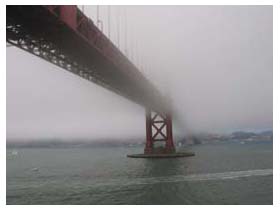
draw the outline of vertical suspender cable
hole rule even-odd
[[[97,9],[96,15],[97,15],[96,19],[97,27],[100,28],[98,27],[99,23],[99,6],[98,4],[96,9]]]
[[[125,37],[124,36],[125,40],[125,44],[124,42],[125,46],[125,54],[127,55],[128,54],[127,49],[127,12],[125,6],[124,8],[124,23]]]
[[[108,5],[108,35],[110,41],[110,5]]]
[[[119,50],[120,48],[120,12],[119,7],[118,5],[117,14],[117,43]]]

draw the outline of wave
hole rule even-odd
[[[222,180],[233,179],[237,179],[245,177],[260,176],[266,176],[273,175],[273,169],[256,169],[258,170],[237,171],[233,171],[217,173],[198,174],[184,175],[179,175],[163,177],[147,177],[143,178],[127,179],[117,179],[107,180],[101,183],[97,184],[98,185],[131,185],[141,185],[150,184],[165,183],[184,182],[201,181]]]

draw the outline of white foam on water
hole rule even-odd
[[[161,177],[149,177],[145,178],[125,179],[127,180],[121,179],[115,179],[107,180],[103,182],[96,185],[119,185],[123,186],[130,185],[142,185],[149,184],[166,183],[183,182],[202,181],[219,180],[236,179],[245,177],[260,176],[266,176],[273,175],[273,169],[256,169],[258,170],[237,171],[233,171],[217,173],[198,174],[184,175],[180,175]]]

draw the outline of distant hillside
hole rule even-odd
[[[269,135],[273,136],[273,131],[264,131],[258,134],[262,135]]]
[[[222,134],[205,133],[201,133],[183,138],[178,140],[177,142],[181,145],[196,144],[213,143],[231,141],[249,141],[247,142],[256,141],[272,141],[273,139],[273,131],[267,130],[269,131],[265,131],[258,133],[242,131],[237,131],[230,134],[226,134],[220,135]]]
[[[257,134],[252,132],[236,131],[238,132],[233,132],[231,135],[232,138],[241,139],[245,139],[255,136],[257,136]]]
[[[129,140],[121,140],[117,139],[113,140],[112,139],[108,140],[101,140],[97,141],[91,140],[93,141],[87,140],[73,140],[69,141],[63,140],[65,141],[59,140],[33,140],[25,141],[21,140],[15,141],[7,141],[6,146],[8,148],[80,148],[101,147],[116,147],[123,146],[140,145],[144,144],[144,140],[138,140],[138,143],[132,142]]]

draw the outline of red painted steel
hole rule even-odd
[[[166,128],[167,134],[166,149],[169,152],[173,152],[175,151],[175,147],[173,141],[172,125],[172,118],[170,114],[168,113],[166,116],[166,120],[167,130]]]
[[[149,154],[153,152],[153,148],[152,135],[152,125],[151,114],[150,110],[146,109],[146,143],[144,153]]]
[[[172,127],[172,122],[171,115],[169,114],[163,114],[155,113],[148,109],[146,109],[146,143],[144,152],[145,154],[162,153],[174,153],[175,151],[175,147],[173,142]],[[164,142],[165,143],[163,148],[161,147],[155,147],[155,142],[159,142],[158,141]],[[162,118],[158,121],[157,118]]]
[[[165,99],[157,89],[138,69],[96,26],[93,21],[75,6],[62,6],[58,5],[42,6],[30,6],[14,5],[16,6],[7,5],[7,42],[44,59],[69,71],[102,86],[143,106],[157,111],[165,109]]]
[[[145,92],[149,92],[149,99],[143,99],[149,101],[153,100],[157,101],[157,106],[158,110],[164,106],[164,100],[160,93],[156,89],[143,75],[132,62],[130,62],[124,54],[110,41],[102,31],[100,31],[90,18],[89,18],[80,10],[75,6],[45,6],[53,15],[58,16],[58,18],[67,25],[76,31],[77,34],[82,37],[94,48],[116,67],[132,81],[133,86],[137,87],[141,87]]]
[[[7,6],[7,42],[37,56],[42,58],[60,67],[106,88],[139,104],[146,108],[146,140],[145,153],[149,154],[159,152],[170,153],[175,152],[172,133],[172,121],[166,100],[152,84],[149,80],[144,77],[137,68],[98,28],[91,19],[86,16],[77,6],[62,6],[58,5],[42,6]],[[159,150],[154,146],[157,141],[161,141],[165,143],[163,151]]]
[[[66,5],[68,6],[60,6],[60,16],[61,20],[67,24],[69,26],[74,29],[78,28],[77,27],[77,8],[76,6],[72,6]]]
[[[126,57],[96,26],[91,19],[86,16],[75,6],[66,5],[68,6],[59,6],[55,7],[59,10],[60,17],[59,15],[60,20],[78,32],[82,36],[94,47],[95,47],[109,60],[119,67],[120,69],[125,71],[125,73],[134,77],[140,80],[146,79],[137,69]],[[44,6],[55,15],[58,15],[53,12],[54,6]]]

